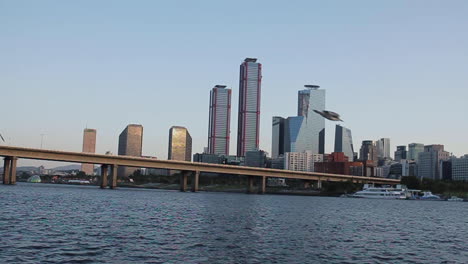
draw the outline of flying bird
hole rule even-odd
[[[4,143],[5,141],[2,135],[0,133],[0,138],[1,138]]]
[[[313,110],[313,111],[327,119],[333,121],[344,121],[340,119],[340,115],[337,113],[331,111],[323,110],[325,111]]]

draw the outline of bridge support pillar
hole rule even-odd
[[[107,187],[108,185],[108,165],[102,165],[101,168],[101,183],[100,188],[103,189]]]
[[[247,193],[252,194],[255,192],[254,189],[254,176],[247,176]]]
[[[199,179],[200,171],[195,171],[192,182],[192,190],[190,191],[195,192],[199,191],[198,190],[199,184]]]
[[[259,190],[260,195],[261,194],[265,194],[266,190],[266,176],[262,176],[261,178],[261,182]]]
[[[317,182],[317,189],[322,189],[322,182],[323,181],[319,180]]]
[[[117,170],[118,166],[116,165],[111,165],[111,170],[110,187],[112,189],[116,189],[117,183]]]
[[[3,184],[9,184],[10,182],[10,176],[11,170],[10,172],[11,166],[11,161],[10,157],[6,157],[4,158],[3,179]]]
[[[191,172],[184,171],[181,173],[180,182],[180,190],[181,192],[185,192],[187,189],[187,185],[188,173],[189,173]]]
[[[16,175],[17,161],[17,157],[12,157],[11,160],[10,177],[10,183],[8,183],[12,185],[16,184]]]

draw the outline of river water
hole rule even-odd
[[[170,191],[131,189],[101,190],[93,186],[76,186],[20,183],[15,186],[0,185],[0,263],[464,263],[468,263],[468,203],[423,201],[397,201],[276,195],[256,195],[221,193],[185,193]]]

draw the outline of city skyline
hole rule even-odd
[[[206,27],[204,16],[191,14],[176,22],[169,19],[167,24],[155,23],[151,33],[142,21],[126,16],[121,20],[106,11],[108,5],[96,4],[97,12],[89,14],[89,24],[80,23],[85,9],[74,9],[72,4],[57,3],[53,10],[48,3],[34,4],[26,8],[14,2],[2,4],[0,21],[11,26],[2,30],[1,51],[14,50],[2,53],[0,86],[6,87],[4,95],[10,99],[1,105],[15,110],[15,115],[4,115],[0,133],[5,137],[7,145],[39,147],[44,133],[43,148],[77,151],[81,150],[81,132],[86,125],[98,129],[96,153],[117,152],[118,133],[128,123],[140,123],[146,128],[143,155],[165,157],[167,153],[167,129],[176,123],[187,127],[193,137],[193,153],[201,152],[206,145],[208,121],[206,117],[207,88],[221,82],[232,88],[234,100],[231,108],[238,110],[239,63],[247,56],[257,57],[263,65],[260,149],[271,151],[271,117],[276,116],[292,116],[296,114],[296,88],[305,83],[318,83],[327,89],[327,108],[340,113],[345,121],[344,125],[352,130],[356,147],[362,140],[390,137],[393,146],[419,142],[425,144],[444,144],[446,149],[459,157],[467,153],[468,143],[459,141],[468,129],[468,125],[449,113],[463,113],[468,111],[462,99],[468,96],[464,88],[468,83],[462,76],[466,67],[464,47],[468,39],[455,32],[463,32],[462,24],[454,21],[467,21],[461,8],[454,4],[426,6],[411,3],[396,11],[403,3],[368,3],[367,10],[359,10],[348,4],[346,13],[359,21],[367,21],[365,27],[359,22],[331,19],[326,16],[346,9],[331,9],[323,4],[302,4],[325,10],[317,17],[297,16],[285,24],[265,25],[273,20],[282,8],[273,5],[266,7],[270,14],[263,12],[255,17],[250,29],[237,22],[235,7],[219,25]],[[334,124],[326,122],[326,153],[332,152]],[[139,7],[116,4],[109,8],[114,11],[130,10],[144,12]],[[102,97],[108,102],[130,102],[129,107],[121,108],[109,104],[103,108]],[[190,47],[181,46],[192,34],[203,36]],[[395,103],[403,105],[410,114],[395,114]],[[440,24],[434,18],[448,13],[452,19]],[[237,131],[237,114],[232,114],[231,133]],[[222,47],[209,41],[215,36],[227,43]],[[135,41],[121,40],[121,33],[131,35]],[[236,148],[238,140],[230,140],[231,155]],[[140,17],[153,21],[154,14],[144,13]],[[187,23],[194,19],[201,22],[199,27]],[[212,57],[220,57],[214,69]],[[441,86],[445,92],[446,100],[441,100]],[[34,160],[22,164],[42,164]],[[383,16],[374,17],[370,9]],[[36,6],[44,12],[32,12]],[[250,43],[241,42],[245,38],[250,38]],[[250,18],[253,11],[244,15]],[[84,101],[86,105],[74,103]]]

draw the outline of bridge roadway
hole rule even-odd
[[[400,180],[381,178],[345,175],[310,172],[304,172],[284,170],[239,166],[167,160],[160,160],[149,158],[109,155],[51,150],[26,148],[7,146],[0,146],[0,156],[4,156],[4,171],[3,184],[16,184],[16,166],[18,158],[41,160],[60,161],[67,162],[97,164],[101,164],[101,188],[106,188],[108,185],[108,174],[110,174],[110,188],[116,188],[117,178],[117,167],[121,166],[178,170],[182,172],[180,189],[185,192],[187,188],[187,177],[193,176],[191,190],[197,192],[200,172],[204,172],[235,175],[243,175],[248,177],[247,191],[253,194],[255,178],[259,183],[259,192],[264,194],[266,186],[266,177],[277,178],[299,179],[311,182],[316,182],[320,189],[322,181],[349,181],[365,183],[386,184],[396,185],[400,183]]]

